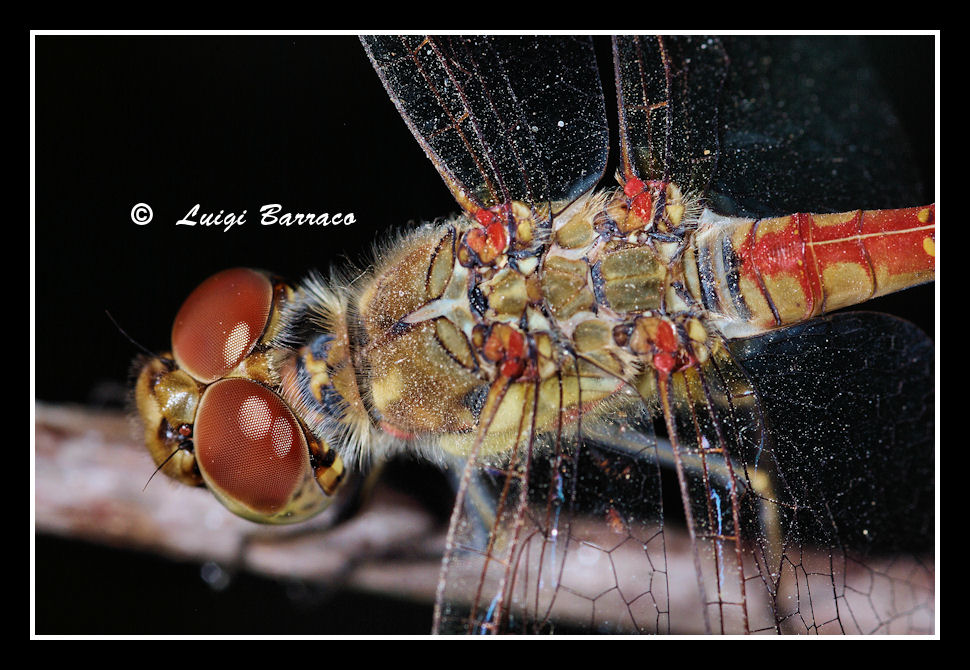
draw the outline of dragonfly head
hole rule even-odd
[[[181,306],[172,329],[172,352],[139,361],[134,397],[149,452],[164,473],[188,485],[207,487],[232,512],[257,522],[290,523],[303,520],[327,508],[342,478],[344,466],[336,452],[314,435],[278,393],[281,370],[293,354],[283,342],[288,312],[297,300],[291,287],[261,271],[237,268],[217,273],[197,287]]]

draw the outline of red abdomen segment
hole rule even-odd
[[[706,307],[729,317],[767,328],[798,322],[836,309],[932,280],[935,274],[935,205],[905,209],[856,211],[833,214],[798,214],[756,221],[732,219],[698,230],[695,245],[701,297]]]

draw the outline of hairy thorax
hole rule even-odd
[[[545,226],[535,225],[536,215],[516,202],[506,219],[460,217],[438,225],[422,227],[394,243],[355,292],[338,296],[313,279],[302,290],[318,297],[312,310],[330,335],[325,349],[307,347],[301,361],[325,360],[315,397],[329,400],[326,423],[357,447],[410,443],[421,448],[463,454],[471,447],[489,388],[496,380],[505,379],[509,385],[484,437],[484,454],[504,452],[519,439],[555,429],[598,407],[611,407],[636,391],[639,376],[657,364],[672,369],[698,357],[681,345],[681,338],[701,343],[707,337],[699,321],[687,322],[695,301],[687,287],[683,259],[693,234],[677,187],[664,187],[664,230],[649,221],[658,213],[656,204],[645,207],[621,190],[591,194],[576,201]]]

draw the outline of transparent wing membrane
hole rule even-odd
[[[748,36],[717,39],[694,36],[626,36],[614,38],[615,73],[620,109],[620,145],[624,175],[646,179],[673,180],[685,189],[704,196],[720,214],[766,217],[802,212],[830,212],[918,205],[920,186],[905,137],[860,41],[832,36]],[[921,49],[918,38],[906,38],[898,48]]]
[[[474,482],[462,490],[453,522],[454,536],[446,553],[436,630],[447,633],[539,633],[591,631],[600,633],[669,632],[669,618],[659,461],[649,415],[641,415],[635,404],[628,415],[583,419],[583,426],[563,423],[559,431],[532,440],[532,456],[521,449],[500,465],[481,467],[471,462],[465,474]],[[478,498],[485,491],[494,502],[496,522],[485,532],[481,529]]]
[[[703,37],[625,36],[614,38],[615,72],[619,102],[621,150],[624,174],[644,179],[673,180],[688,191],[704,193],[716,169],[719,150],[719,98],[728,70],[728,58],[719,40]]]
[[[361,40],[403,118],[458,200],[467,209],[472,205],[488,208],[518,200],[531,205],[537,211],[555,213],[596,184],[605,168],[609,139],[605,108],[592,42],[588,38],[510,37],[489,36],[475,37],[372,36]]]
[[[718,166],[707,195],[712,208],[726,215],[762,217],[787,215],[796,212],[838,212],[860,209],[898,208],[925,204],[910,147],[862,41],[838,36],[736,36],[721,40],[731,62],[719,103],[720,147]],[[916,36],[901,38],[895,48],[914,53],[933,47]]]
[[[761,567],[763,588],[772,596],[775,619],[781,632],[825,632],[857,634],[932,631],[934,500],[934,403],[933,342],[913,325],[890,316],[872,313],[845,313],[733,343],[732,352],[755,380],[771,438],[760,461],[775,474],[774,498],[760,502],[771,510],[783,542],[781,555],[764,542],[755,553]]]

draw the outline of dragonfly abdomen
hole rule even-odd
[[[696,275],[688,269],[687,278],[696,277],[689,288],[709,311],[760,330],[794,323],[934,279],[935,269],[935,205],[892,210],[861,210],[831,214],[799,214],[759,220],[729,219],[706,211],[685,262],[696,265]]]

